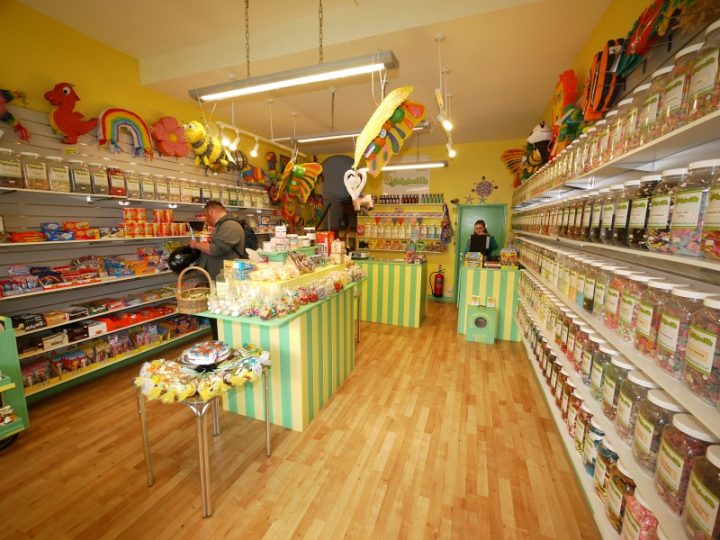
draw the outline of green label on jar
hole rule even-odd
[[[632,323],[633,313],[635,306],[638,302],[638,298],[630,294],[623,294],[622,296],[620,310],[620,319],[624,324],[629,325]]]
[[[609,408],[614,407],[616,386],[616,381],[606,376],[603,388],[603,403]]]
[[[613,226],[614,229],[621,228],[625,228],[626,226],[629,207],[630,203],[626,200],[618,203],[616,208],[615,219]]]
[[[685,191],[677,193],[672,217],[671,226],[672,229],[693,229],[697,228],[703,202],[705,195],[703,190],[694,190],[692,191]]]
[[[640,448],[645,454],[650,455],[652,448],[652,443],[655,429],[653,424],[641,413],[639,413],[636,421],[634,435],[634,440],[638,448]]]
[[[595,292],[595,288],[596,280],[590,278],[586,278],[584,286],[583,294],[584,298],[591,299],[593,298]]]
[[[649,337],[651,332],[652,324],[652,320],[654,312],[654,308],[650,305],[646,303],[639,303],[637,309],[636,328],[636,332],[643,337]]]
[[[156,195],[155,194],[155,188],[154,183],[152,179],[143,179],[142,182],[142,189],[145,197],[152,196]]]
[[[686,497],[686,511],[687,519],[693,522],[696,528],[706,534],[709,539],[712,536],[715,526],[720,504],[720,500],[701,480],[698,476],[697,470],[693,469],[690,478],[689,486]]]
[[[591,379],[591,389],[594,393],[601,389],[603,382],[604,368],[603,364],[598,362],[593,364],[592,368]]]
[[[621,392],[618,398],[616,413],[616,423],[627,430],[630,426],[630,421],[633,405],[631,398],[621,390]]]
[[[603,283],[597,283],[594,299],[595,306],[602,307],[604,304],[605,297],[606,287]]]
[[[625,512],[622,530],[622,536],[623,540],[635,540],[640,538],[641,527],[636,516],[630,510]]]
[[[568,209],[564,209],[562,215],[562,220],[561,225],[564,227],[568,225],[569,217],[569,211]]]
[[[601,458],[596,460],[596,465],[593,478],[593,482],[596,489],[601,493],[605,492],[606,485],[607,479],[607,464],[605,460]]]
[[[679,112],[682,106],[682,99],[686,76],[682,74],[669,81],[665,88],[663,96],[663,110],[666,114],[671,115]]]
[[[91,184],[91,180],[90,173],[86,170],[74,170],[73,174],[74,178],[75,185],[85,186],[89,186]]]
[[[661,317],[660,324],[658,331],[658,336],[657,343],[659,348],[668,353],[674,354],[676,349],[680,328],[680,319],[663,312]]]
[[[49,179],[51,183],[58,183],[69,182],[69,168],[65,166],[59,165],[54,165],[49,168]]]
[[[691,80],[688,91],[689,99],[690,103],[699,98],[710,93],[714,90],[715,86],[718,69],[718,48],[712,49],[712,51],[697,59],[693,66]]]
[[[690,326],[686,351],[686,363],[693,369],[707,376],[711,376],[717,341],[717,335],[701,329],[694,325]]]
[[[710,190],[708,197],[708,204],[706,208],[703,225],[703,231],[715,231],[720,230],[720,187],[717,187]]]
[[[609,228],[611,225],[613,219],[615,207],[612,203],[611,204],[607,204],[603,206],[603,213],[602,215],[603,227]]]
[[[590,224],[591,218],[591,211],[592,207],[590,205],[586,205],[583,212],[582,221],[582,226],[587,228]]]
[[[615,519],[619,519],[622,513],[624,494],[617,482],[611,481],[608,482],[607,497],[607,509]]]
[[[613,315],[617,313],[619,301],[619,291],[614,288],[608,288],[606,294],[607,298],[605,304],[605,311],[610,314]]]
[[[646,126],[656,121],[659,105],[659,93],[655,93],[647,97],[644,102],[640,113],[639,124],[641,126]]]
[[[21,167],[19,163],[15,161],[4,161],[0,160],[0,177],[10,178],[14,178],[19,179],[22,175]]]
[[[42,163],[29,163],[25,165],[26,177],[29,180],[46,180],[47,178],[46,166]]]
[[[582,367],[581,367],[583,375],[586,377],[590,376],[592,365],[592,352],[590,348],[586,348],[583,352],[583,356]]]
[[[669,195],[652,197],[648,219],[648,227],[656,227],[663,228],[667,227],[670,214],[671,198]]]
[[[645,219],[647,212],[647,208],[649,200],[648,198],[633,199],[629,220],[629,228],[643,228],[645,225]]]
[[[592,227],[599,227],[601,218],[601,214],[602,206],[598,204],[593,206],[592,217]]]
[[[681,484],[684,461],[683,457],[670,445],[663,436],[658,456],[657,467],[658,479],[662,480],[670,489],[673,495],[677,495]]]

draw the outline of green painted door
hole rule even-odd
[[[459,290],[459,272],[463,262],[464,250],[468,240],[473,232],[475,222],[480,219],[485,221],[488,232],[494,237],[499,249],[504,247],[505,240],[507,205],[497,204],[489,204],[485,205],[459,205],[458,210],[458,218],[456,232],[456,257],[454,297],[456,300]],[[494,252],[492,256],[497,257],[499,252]]]

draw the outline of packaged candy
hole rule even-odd
[[[720,346],[719,342],[720,330],[720,296],[709,296],[703,299],[703,307],[694,313],[690,322],[685,358],[684,370],[681,379],[684,385],[712,404],[720,404]]]
[[[675,199],[674,195],[678,187],[687,177],[688,170],[684,168],[665,170],[661,175],[661,180],[654,191],[650,203],[647,228],[647,248],[652,251],[668,252],[670,248],[670,227]]]
[[[694,162],[689,165],[689,173],[687,177],[678,187],[674,195],[675,199],[670,229],[670,251],[678,255],[695,256],[701,256],[701,234],[711,185],[720,175],[720,159]]]

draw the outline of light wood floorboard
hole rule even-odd
[[[596,539],[599,535],[520,344],[500,341],[494,346],[467,343],[455,333],[457,312],[451,304],[430,303],[426,323],[418,330],[363,322],[355,371],[303,434],[272,426],[273,456],[264,457],[264,423],[222,412],[223,434],[210,441],[213,517],[201,519],[194,418],[183,405],[148,404],[156,482],[148,489],[132,380],[139,366],[130,366],[31,407],[32,428],[0,456],[0,538],[150,538],[165,539],[226,538],[327,538]]]

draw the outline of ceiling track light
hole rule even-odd
[[[451,142],[449,142],[445,144],[447,149],[449,159],[450,158],[455,158],[457,154],[457,153],[453,146]]]
[[[446,132],[450,132],[453,130],[454,126],[450,119],[445,116],[444,114],[440,113],[439,113],[436,118],[438,122]]]
[[[401,163],[391,165],[387,165],[382,168],[383,171],[393,171],[416,170],[422,170],[438,168],[444,168],[448,167],[448,162],[444,160],[438,161],[427,161],[423,162]]]
[[[197,89],[191,89],[188,93],[195,100],[205,102],[222,100],[266,92],[270,91],[368,74],[399,67],[399,63],[392,51],[381,51],[377,53],[337,61],[324,63],[271,74],[226,82]]]
[[[255,143],[253,147],[250,152],[250,156],[254,158],[258,157],[259,143],[259,139],[257,136],[255,139]]]

